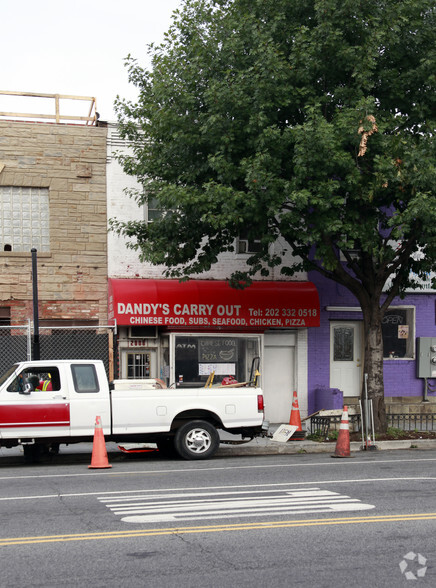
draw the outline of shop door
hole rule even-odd
[[[129,379],[137,379],[158,378],[157,369],[156,350],[140,350],[124,352],[123,356],[122,377]]]
[[[340,389],[344,396],[360,396],[361,391],[363,358],[362,355],[362,323],[358,321],[348,322],[332,322],[330,326],[330,387]]]
[[[279,336],[273,336],[269,337],[265,336],[264,356],[263,367],[264,373],[261,377],[262,387],[264,391],[265,401],[265,419],[272,423],[288,423],[290,418],[292,403],[293,390],[295,389],[295,346],[288,343]]]

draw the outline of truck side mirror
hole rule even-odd
[[[32,385],[28,382],[24,385],[24,389],[19,392],[20,394],[29,395],[34,389]]]

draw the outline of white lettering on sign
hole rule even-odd
[[[117,302],[117,311],[119,315],[126,315],[129,325],[158,325],[167,326],[174,325],[209,326],[228,327],[232,326],[239,327],[300,327],[311,326],[311,319],[318,316],[317,308],[261,307],[246,307],[236,304],[218,304],[161,303]],[[397,316],[386,316],[385,322],[397,323],[401,321]]]
[[[246,325],[246,320],[243,318],[213,318],[212,320],[212,324],[215,325],[227,326],[232,325],[237,325],[241,326]]]
[[[239,316],[239,312],[241,307],[240,305],[218,305],[217,308],[217,314],[220,316]]]
[[[161,314],[168,315],[170,311],[169,305],[165,303],[164,304],[160,303],[153,304],[143,303],[134,303],[136,304],[127,303],[127,304],[119,302],[117,306],[118,308],[118,314],[143,315],[147,315],[154,314],[152,315]]]
[[[212,313],[213,305],[198,304],[185,304],[183,305],[179,304],[175,304],[173,310],[174,314],[179,315],[187,315],[202,316],[206,315],[210,316]]]

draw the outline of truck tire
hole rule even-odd
[[[207,459],[213,456],[219,447],[220,439],[217,429],[213,425],[206,421],[196,420],[184,424],[177,430],[174,441],[175,448],[180,457],[187,460],[194,460]]]

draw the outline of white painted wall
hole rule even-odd
[[[125,174],[114,156],[115,152],[128,152],[127,143],[121,140],[116,131],[116,124],[109,123],[108,132],[107,192],[108,196],[108,218],[114,217],[122,221],[133,220],[142,220],[144,216],[143,210],[139,208],[135,201],[124,193],[124,189],[141,188],[134,178]],[[162,277],[163,268],[140,262],[137,253],[126,247],[125,240],[109,232],[108,237],[108,277],[113,278],[138,278],[157,279]],[[244,269],[246,265],[245,261],[248,256],[228,252],[219,256],[218,263],[209,271],[196,276],[201,279],[226,279],[235,271]],[[268,277],[259,276],[255,279],[270,280],[290,280],[280,274],[280,266],[272,269]],[[292,280],[302,281],[307,279],[307,275],[303,272],[293,276]],[[278,252],[282,249],[278,241],[275,247]]]

